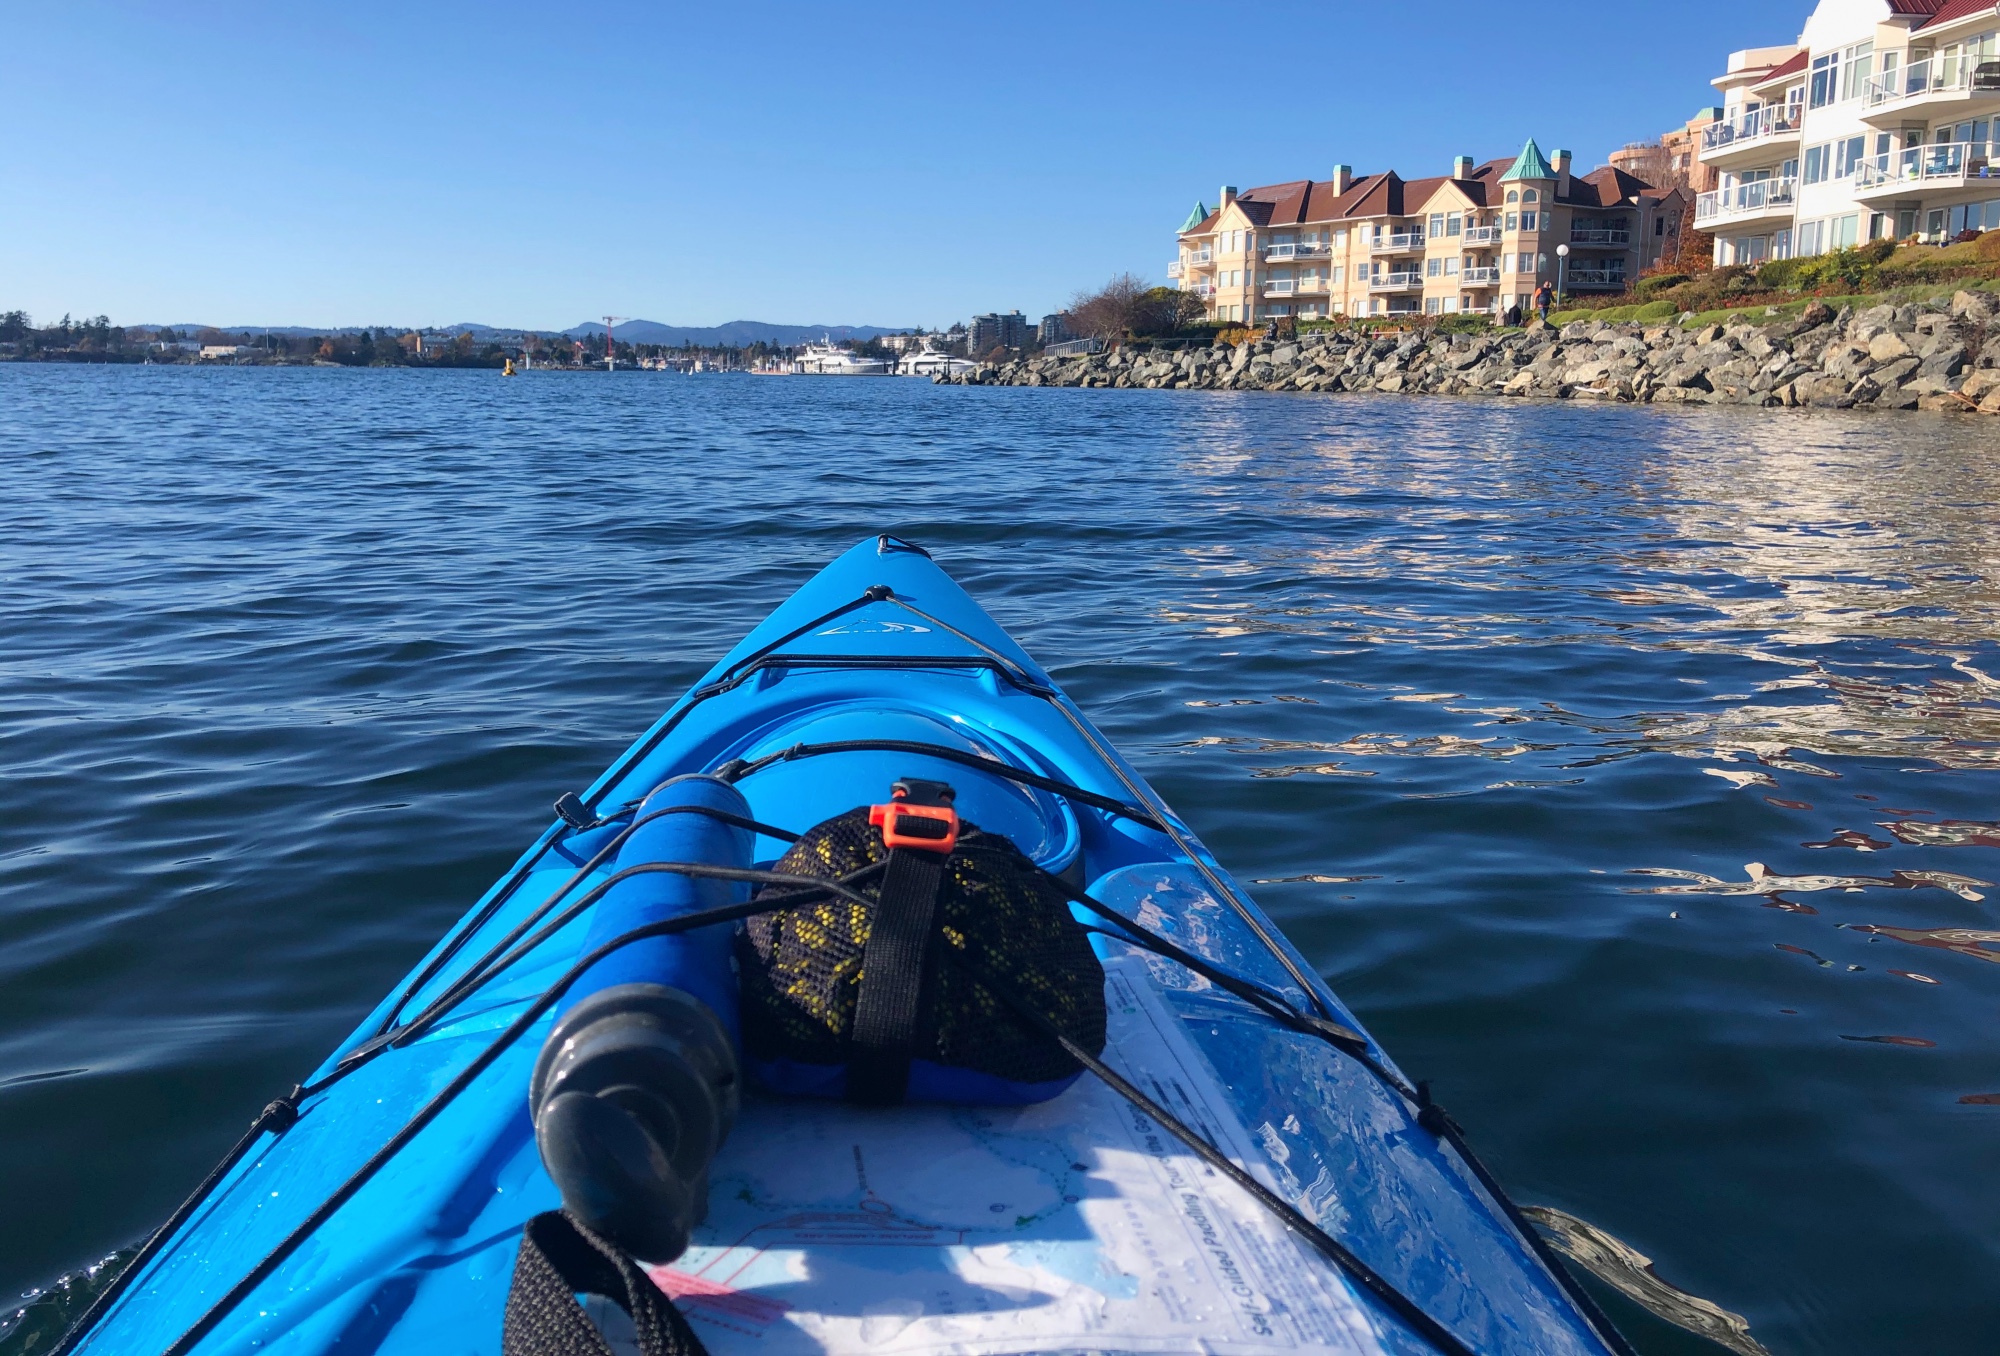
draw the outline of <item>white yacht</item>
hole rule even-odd
[[[807,345],[794,360],[794,371],[804,374],[852,376],[876,376],[889,375],[894,368],[890,360],[864,357],[837,347],[830,342],[824,341],[818,344]]]
[[[933,378],[941,374],[948,377],[960,375],[978,368],[976,362],[928,348],[903,355],[897,370],[900,375]]]

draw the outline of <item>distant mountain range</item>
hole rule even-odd
[[[615,337],[622,342],[659,345],[742,346],[760,341],[789,347],[821,339],[861,339],[906,332],[916,327],[832,325],[793,325],[743,320],[707,327],[677,326],[637,318],[615,326]],[[212,327],[230,334],[275,335],[290,337],[360,333],[364,330],[384,330],[394,333],[406,332],[410,327],[400,325],[321,327],[239,325]],[[467,322],[453,325],[420,327],[427,331],[455,334],[470,332],[478,342],[487,342],[494,337],[550,332]],[[587,322],[556,333],[579,339],[604,333],[602,322]],[[208,326],[192,323],[169,326],[181,332],[195,332]]]

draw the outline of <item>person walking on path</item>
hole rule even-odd
[[[1534,294],[1534,305],[1538,311],[1543,323],[1547,323],[1549,311],[1553,300],[1554,290],[1550,282],[1543,280]]]

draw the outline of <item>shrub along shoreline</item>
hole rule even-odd
[[[1610,306],[1555,324],[1500,331],[1439,324],[1397,333],[1354,326],[1311,330],[1295,337],[1176,348],[1134,340],[1105,353],[1072,357],[1023,357],[936,380],[952,384],[1478,395],[1633,402],[2000,413],[2000,295],[1986,287],[1948,289],[1931,286],[1924,297],[1897,301],[1871,295],[1837,307],[1821,297],[1719,312],[1725,323],[1675,310],[1655,321],[1610,317]]]

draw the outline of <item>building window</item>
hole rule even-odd
[[[1521,231],[1535,231],[1537,227],[1537,213],[1524,210],[1521,214]]]
[[[1523,190],[1523,193],[1521,201],[1525,204],[1529,204],[1536,203],[1539,198],[1538,190],[1532,189]]]
[[[1858,241],[1859,214],[1849,214],[1835,219],[1829,223],[1829,248],[1835,249],[1853,247]]]
[[[1507,190],[1505,201],[1509,204],[1516,204],[1519,200],[1519,195],[1517,190]]]
[[[1791,257],[1792,243],[1792,233],[1790,228],[1775,231],[1772,237],[1772,257],[1776,259],[1783,259]]]
[[[1442,258],[1433,257],[1426,260],[1425,272],[1427,277],[1435,278],[1442,276]]]
[[[1338,228],[1333,231],[1333,242],[1335,246],[1343,246],[1347,243],[1348,233],[1347,228]]]
[[[1841,97],[1842,101],[1854,99],[1862,95],[1873,71],[1873,46],[1872,40],[1849,47],[1844,54]]]
[[[1329,270],[1329,278],[1331,283],[1336,284],[1343,282],[1344,270],[1344,266],[1332,266]]]
[[[1817,109],[1833,102],[1838,92],[1839,56],[1837,52],[1813,58],[1811,68],[1809,107]]]
[[[1832,144],[1834,162],[1832,168],[1832,178],[1844,178],[1853,174],[1865,158],[1866,136],[1854,136]]]
[[[1806,185],[1816,184],[1826,179],[1828,166],[1831,158],[1830,153],[1832,148],[1829,144],[1809,147],[1805,151],[1803,167],[1802,183]]]
[[[1654,233],[1656,237],[1664,236],[1666,221],[1665,216],[1659,216],[1655,218],[1655,229]]]
[[[1439,313],[1440,307],[1440,298],[1431,297],[1425,299],[1424,309],[1426,314],[1431,315],[1435,315]]]
[[[1455,237],[1461,234],[1463,218],[1461,213],[1453,212],[1446,214],[1445,234],[1449,237]]]
[[[1430,213],[1428,220],[1428,234],[1430,238],[1442,238],[1444,231],[1444,213]]]
[[[1448,314],[1457,312],[1459,309],[1460,298],[1454,296],[1443,298],[1443,304],[1442,308],[1443,312]]]
[[[1519,225],[1519,214],[1516,212],[1505,213],[1504,230],[1509,231],[1517,230]]]
[[[1444,260],[1443,276],[1454,277],[1458,274],[1460,260],[1455,257],[1449,257]]]

